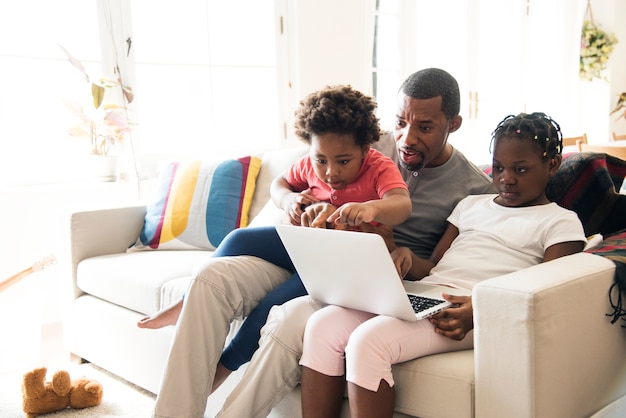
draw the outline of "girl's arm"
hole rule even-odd
[[[551,261],[551,260],[576,253],[582,251],[584,247],[584,242],[580,241],[569,241],[555,244],[547,248],[544,254],[543,262]]]
[[[429,274],[433,267],[437,264],[444,254],[450,247],[455,238],[459,235],[458,228],[448,222],[447,228],[431,255],[429,259],[424,259],[417,256],[413,252],[409,251],[411,258],[411,266],[405,277],[406,280],[412,280],[410,281],[420,280]]]
[[[376,222],[387,225],[397,225],[405,221],[411,215],[412,205],[408,191],[402,188],[396,188],[390,190],[383,195],[381,199],[372,200],[360,203],[351,202],[343,205],[327,218],[327,222],[345,224],[355,226],[364,223]]]
[[[270,192],[272,200],[276,206],[282,209],[289,217],[292,224],[297,225],[301,225],[301,216],[303,212],[303,208],[317,201],[309,192],[309,190],[305,190],[301,192],[295,192],[283,176],[279,176],[273,180],[270,187]]]

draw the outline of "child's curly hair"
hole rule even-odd
[[[353,134],[357,145],[366,146],[378,141],[381,133],[378,119],[375,113],[377,105],[373,99],[347,85],[338,85],[336,86],[328,86],[309,95],[301,101],[295,112],[295,133],[303,142],[310,144],[313,135],[319,136],[328,133]]]
[[[556,155],[560,155],[563,147],[562,142],[562,133],[559,124],[549,116],[542,112],[535,112],[530,114],[522,113],[505,117],[497,126],[492,135],[490,150],[497,139],[504,137],[514,137],[532,140],[539,146],[542,151],[544,159],[554,158]]]

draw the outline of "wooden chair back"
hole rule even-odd
[[[579,144],[583,143],[587,144],[587,136],[585,132],[583,135],[575,137],[564,137],[563,140],[563,147],[570,146],[576,146],[580,151],[580,147]]]
[[[612,137],[614,141],[621,140],[626,140],[626,134],[618,135],[614,132],[612,132]]]
[[[580,151],[583,152],[587,151],[588,152],[603,153],[611,155],[619,158],[626,161],[626,146],[610,146],[606,145],[586,144],[584,143],[580,145]]]

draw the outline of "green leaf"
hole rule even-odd
[[[102,103],[102,102],[104,98],[104,94],[105,90],[104,87],[95,83],[92,83],[91,89],[92,93],[93,103],[95,108],[98,109]]]

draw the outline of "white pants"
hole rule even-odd
[[[406,321],[391,317],[335,306],[328,306],[312,315],[307,324],[304,339],[304,352],[300,364],[329,376],[346,375],[346,380],[361,387],[374,392],[378,390],[381,380],[385,380],[390,387],[395,386],[391,367],[395,364],[438,353],[465,350],[473,348],[473,331],[469,332],[462,341],[457,341],[436,333],[432,324],[428,320]]]
[[[203,417],[217,367],[232,321],[247,316],[250,312],[267,293],[286,280],[291,273],[257,257],[245,256],[212,258],[195,274],[186,293],[181,313],[178,320],[156,401],[154,417]]]

